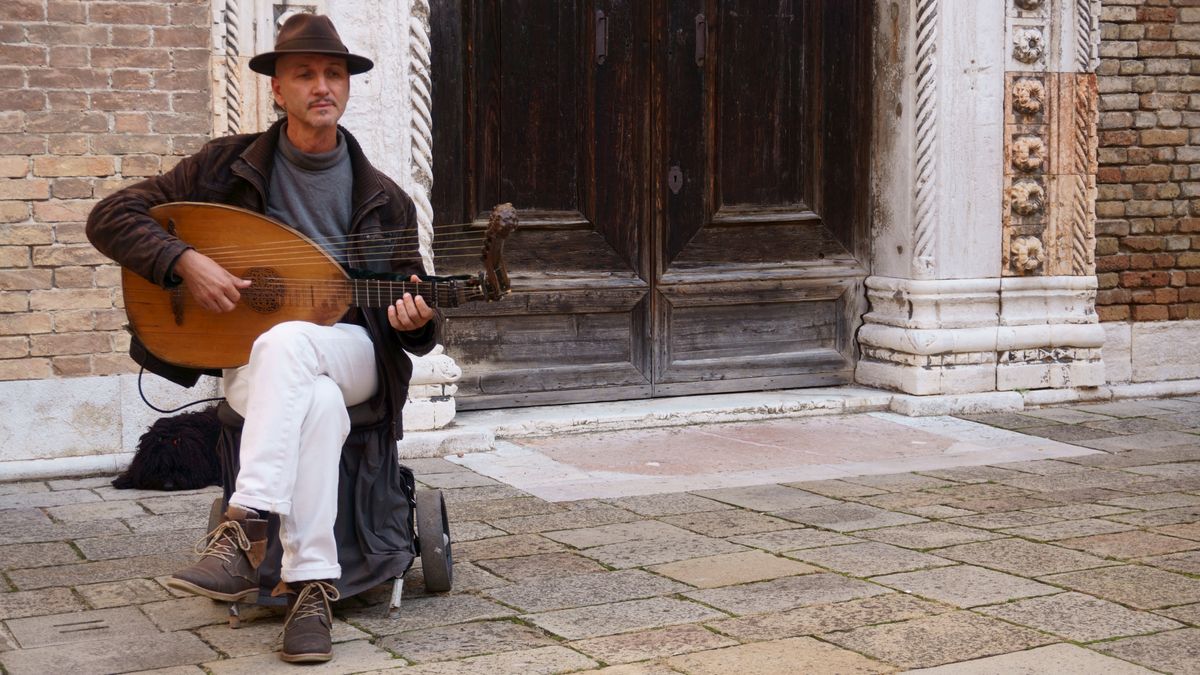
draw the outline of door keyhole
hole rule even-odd
[[[683,186],[683,174],[680,166],[677,164],[671,167],[668,174],[668,186],[673,194],[678,194]]]

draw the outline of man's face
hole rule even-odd
[[[275,75],[270,82],[276,103],[286,111],[290,123],[314,130],[334,128],[344,112],[349,94],[350,78],[345,58],[314,54],[285,54],[276,60]]]

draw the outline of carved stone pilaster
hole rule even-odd
[[[856,372],[858,382],[918,394],[952,394],[1033,388],[1101,385],[1104,381],[1100,352],[1103,336],[1094,312],[1094,200],[1096,161],[1096,91],[1094,74],[1099,6],[1094,0],[1007,0],[968,2],[887,2],[878,10],[876,115],[874,275],[866,280],[870,309],[858,334],[861,356]]]

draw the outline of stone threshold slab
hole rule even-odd
[[[600,433],[529,437],[495,441],[493,451],[449,455],[448,460],[548,501],[608,498],[851,477],[1088,455],[1098,451],[950,417],[909,417],[884,411],[842,416],[757,420],[752,423],[696,425],[679,428],[606,430]]]

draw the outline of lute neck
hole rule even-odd
[[[351,303],[359,307],[380,308],[392,305],[406,293],[421,296],[430,307],[456,307],[466,301],[465,291],[460,285],[452,282],[410,282],[367,279],[354,279],[349,281],[351,293]]]

